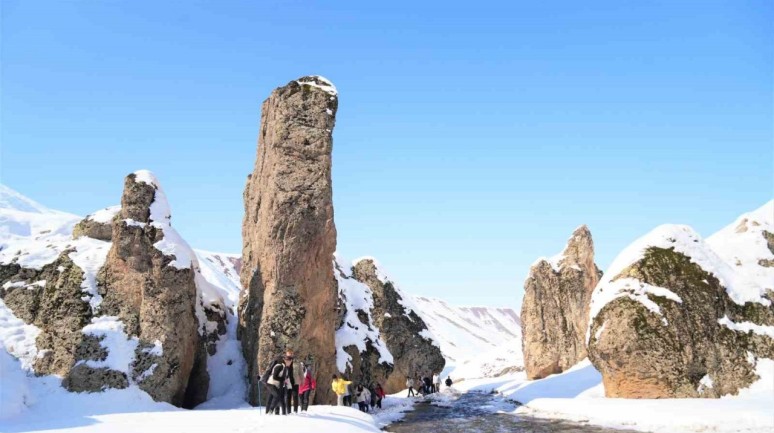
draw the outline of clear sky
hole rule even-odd
[[[0,181],[47,206],[83,215],[119,201],[124,175],[143,167],[156,172],[172,204],[174,225],[195,248],[233,252],[241,251],[242,192],[254,162],[260,105],[273,89],[303,75],[320,74],[332,80],[339,89],[340,105],[334,137],[333,187],[339,251],[344,257],[376,256],[406,291],[443,298],[457,304],[520,306],[523,282],[534,259],[559,252],[575,226],[588,223],[595,240],[598,264],[603,270],[623,247],[655,226],[667,222],[690,224],[706,236],[771,198],[774,187],[774,2],[768,1],[453,2],[193,1],[67,1],[1,0]]]

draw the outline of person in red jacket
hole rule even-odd
[[[299,398],[301,402],[301,411],[306,412],[308,408],[310,395],[312,391],[316,389],[316,382],[312,375],[311,366],[307,365],[303,362],[301,362],[302,375],[303,379],[301,383],[298,390]]]
[[[382,401],[385,397],[385,393],[382,387],[378,382],[374,390],[376,397],[376,405],[378,408],[382,408]]]

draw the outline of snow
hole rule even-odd
[[[14,191],[8,187],[0,184],[0,263],[5,264],[14,262],[25,268],[40,269],[52,262],[66,249],[73,243],[71,236],[73,228],[80,220],[78,216],[48,209]]]
[[[22,365],[25,370],[31,370],[34,362],[38,355],[38,351],[35,342],[40,333],[40,329],[33,325],[27,324],[13,314],[13,313],[6,305],[2,299],[0,299],[0,346],[8,353],[19,359]]]
[[[521,324],[517,313],[509,308],[483,307],[465,307],[453,306],[440,299],[412,296],[417,313],[432,332],[434,342],[437,341],[447,362],[447,367],[458,365],[504,346],[521,347]],[[519,352],[519,356],[512,356],[502,368],[524,366]]]
[[[774,267],[765,267],[760,265],[759,261],[765,259],[774,260],[774,254],[769,250],[763,232],[774,233],[774,200],[771,200],[758,209],[742,215],[734,222],[706,239],[706,243],[733,269],[738,273],[743,275],[750,283],[750,297],[764,293],[766,289],[774,290]]]
[[[441,375],[442,380],[449,376],[456,380],[495,377],[518,371],[522,371],[524,362],[521,347],[521,338],[503,341],[499,346],[485,352],[480,353],[456,364],[452,364],[446,367],[444,371]]]
[[[700,384],[700,388],[702,387],[706,389],[707,388],[713,388],[714,383],[710,376],[708,374],[704,376],[703,376],[699,383]]]
[[[111,223],[114,217],[119,213],[121,209],[121,205],[115,205],[100,210],[93,213],[87,216],[86,219],[105,224]]]
[[[372,346],[379,352],[379,363],[393,363],[394,359],[381,336],[379,330],[374,323],[372,315],[373,307],[373,294],[370,287],[348,276],[334,258],[333,264],[335,276],[338,284],[339,295],[346,309],[343,325],[336,331],[335,339],[337,362],[337,368],[339,372],[346,372],[347,368],[352,369],[352,357],[343,349],[349,346],[355,346],[361,353],[367,350],[367,342],[371,342]],[[367,314],[367,323],[362,323],[357,313],[359,309]]]
[[[77,250],[69,253],[70,260],[84,272],[83,279],[81,286],[84,296],[83,300],[89,302],[92,312],[96,312],[102,301],[102,296],[98,293],[96,280],[98,272],[104,264],[111,246],[111,243],[83,236],[74,241]]]
[[[97,393],[70,393],[61,387],[61,379],[54,376],[36,377],[25,372],[18,361],[0,349],[0,375],[3,381],[0,391],[0,431],[10,433],[37,431],[77,433],[132,433],[138,431],[176,433],[210,433],[218,431],[237,432],[274,432],[299,433],[313,431],[345,433],[379,432],[380,426],[386,423],[371,415],[362,413],[353,408],[328,406],[311,406],[307,415],[273,416],[264,414],[262,408],[252,408],[243,403],[233,405],[227,409],[205,408],[201,406],[195,410],[183,410],[166,403],[155,402],[134,384],[125,389],[110,389]],[[385,420],[390,416],[389,410],[384,410]],[[391,402],[389,396],[385,403]]]
[[[186,269],[191,268],[195,254],[188,244],[171,225],[171,210],[165,193],[155,175],[147,170],[139,170],[133,173],[135,182],[149,184],[155,188],[155,192],[154,199],[150,206],[150,223],[155,227],[163,231],[164,234],[163,239],[155,243],[153,246],[167,256],[173,256],[176,258],[167,265],[180,269]],[[136,222],[130,223],[126,223],[131,225]]]
[[[324,77],[317,75],[312,76],[304,77],[296,82],[303,85],[307,85],[321,89],[327,93],[332,96],[337,96],[338,93],[336,88],[331,81]],[[319,81],[320,83],[315,82]]]
[[[100,317],[92,318],[91,323],[82,329],[82,334],[95,336],[101,338],[100,345],[106,349],[108,354],[105,360],[99,361],[92,360],[80,361],[78,363],[84,363],[88,366],[94,368],[107,368],[125,373],[130,378],[130,367],[135,358],[135,353],[138,343],[137,337],[128,337],[125,332],[123,322],[114,316],[102,316]]]
[[[460,391],[497,392],[506,398],[515,400],[523,404],[512,413],[516,416],[525,415],[556,419],[563,419],[614,428],[676,433],[709,431],[717,433],[773,431],[774,425],[771,409],[774,405],[774,360],[759,359],[755,370],[761,378],[749,388],[741,391],[738,396],[726,396],[719,399],[629,399],[605,398],[601,376],[586,359],[566,372],[535,381],[526,380],[525,373],[517,373],[501,377],[455,382],[453,387]],[[703,383],[712,384],[708,377]]]
[[[384,284],[390,283],[398,296],[397,302],[403,307],[405,316],[412,321],[411,314],[413,312],[419,315],[420,310],[412,297],[403,292],[395,280],[390,278],[379,261],[373,257],[367,256],[363,256],[351,262],[353,267],[357,265],[360,261],[369,260],[373,262],[376,272],[377,279]],[[440,347],[438,340],[434,335],[431,329],[426,329],[420,332],[420,334],[423,338],[430,341],[435,346]]]
[[[749,321],[741,322],[734,322],[726,315],[717,321],[718,323],[734,331],[746,333],[751,332],[774,339],[774,326],[759,325]]]
[[[146,348],[142,349],[142,352],[150,355],[157,356],[162,356],[163,354],[163,345],[160,340],[155,340],[153,346],[151,347]]]
[[[223,408],[243,404],[246,393],[245,378],[247,374],[241,344],[237,339],[237,319],[235,312],[241,288],[236,263],[240,263],[238,255],[211,252],[196,250],[195,280],[203,305],[218,308],[225,313],[227,319],[226,332],[216,344],[216,354],[208,357],[207,369],[210,376],[210,384],[208,392],[208,401],[199,406],[202,408]],[[199,318],[200,324],[211,327],[214,323],[206,322],[206,316]]]
[[[641,303],[652,312],[659,313],[658,306],[649,299],[648,295],[664,297],[679,303],[679,297],[667,289],[649,285],[630,278],[616,279],[626,268],[642,259],[646,250],[651,247],[655,247],[674,250],[685,255],[707,272],[712,273],[726,289],[729,296],[733,301],[741,305],[747,302],[755,302],[765,305],[770,305],[770,301],[764,297],[764,288],[756,281],[737,272],[715,253],[692,228],[684,225],[662,225],[635,241],[621,252],[612,263],[593,292],[590,309],[590,324],[606,304],[622,296],[627,296]]]

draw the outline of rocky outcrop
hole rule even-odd
[[[590,230],[584,225],[574,231],[562,253],[550,259],[541,259],[531,267],[529,276],[525,282],[525,293],[522,305],[521,316],[523,338],[522,343],[526,373],[529,379],[536,379],[564,371],[587,357],[585,336],[588,325],[589,304],[593,290],[602,274],[594,262],[594,249]]]
[[[612,264],[604,279],[595,289],[592,300],[588,350],[591,361],[602,375],[607,397],[642,398],[717,397],[728,394],[735,394],[758,379],[755,370],[758,358],[774,358],[774,293],[739,272],[717,255],[690,227],[668,225],[657,228],[625,249]],[[729,255],[748,256],[754,249],[748,244],[745,249]]]
[[[206,399],[208,381],[205,344],[199,332],[200,323],[196,311],[202,309],[197,293],[192,251],[171,227],[169,209],[166,199],[155,178],[148,172],[142,171],[128,175],[125,181],[120,213],[113,221],[112,245],[105,265],[99,273],[99,286],[103,301],[99,308],[102,315],[119,317],[127,335],[137,337],[135,360],[132,366],[131,379],[156,400],[169,402],[178,406],[192,407]],[[74,388],[89,388],[74,377],[71,381]],[[80,372],[79,376],[87,377],[89,372]]]
[[[120,211],[120,206],[112,206],[89,215],[74,226],[72,235],[74,239],[84,236],[104,241],[110,242],[112,238],[112,220]]]
[[[381,336],[392,356],[394,365],[392,371],[383,383],[386,392],[391,393],[404,389],[407,376],[416,377],[441,373],[446,363],[439,347],[433,339],[426,324],[412,307],[413,303],[410,298],[401,293],[394,284],[379,269],[373,259],[362,259],[355,263],[352,269],[352,277],[368,286],[372,292],[373,308],[371,314],[375,326],[379,329]]]
[[[83,270],[77,266],[69,256],[72,250],[66,250],[56,260],[39,270],[26,268],[13,264],[0,266],[0,280],[3,284],[0,296],[15,315],[26,323],[37,326],[41,331],[36,340],[36,344],[39,356],[34,360],[33,368],[37,374],[51,374],[66,376],[77,360],[77,348],[87,344],[86,337],[81,331],[83,327],[90,323],[92,312],[88,301],[83,300]]]
[[[275,357],[287,349],[293,349],[297,359],[305,359],[317,365],[317,378],[320,384],[327,383],[334,371],[335,359],[334,335],[336,322],[335,306],[337,294],[331,262],[336,245],[336,231],[333,218],[331,175],[332,134],[338,102],[336,90],[324,77],[303,77],[273,91],[262,107],[256,164],[253,173],[249,176],[244,194],[243,246],[241,280],[244,288],[239,305],[239,335],[248,367],[252,404],[257,404],[257,381],[261,373]],[[319,386],[315,396],[317,403],[331,403],[336,400],[329,386]]]
[[[337,368],[346,377],[356,383],[377,383],[384,384],[394,369],[394,360],[384,341],[374,318],[374,298],[372,290],[366,285],[352,277],[351,270],[342,266],[336,259],[334,263],[334,273],[336,277],[339,295],[338,312],[339,317],[336,334]]]

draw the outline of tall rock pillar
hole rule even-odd
[[[585,225],[576,229],[570,238],[564,251],[553,258],[538,260],[532,267],[525,283],[525,292],[521,314],[523,339],[522,343],[526,373],[529,379],[538,379],[553,374],[563,372],[587,356],[585,335],[588,324],[589,310],[591,295],[602,274],[594,263],[593,241],[589,230]]]
[[[263,103],[255,167],[248,179],[244,195],[245,212],[242,231],[243,243],[242,291],[239,310],[239,334],[248,367],[251,404],[257,404],[257,380],[273,359],[288,349],[294,350],[297,361],[312,360],[319,385],[315,399],[316,403],[329,403],[335,400],[328,383],[336,367],[335,338],[337,289],[332,264],[336,243],[332,198],[331,174],[332,134],[338,102],[336,89],[330,82],[320,76],[305,76],[274,90]]]

